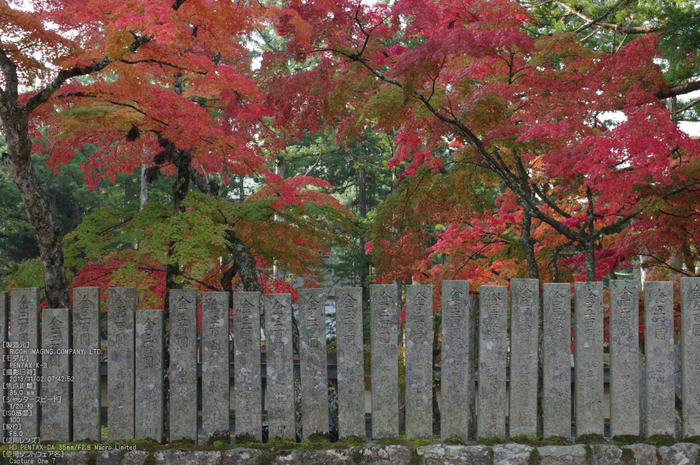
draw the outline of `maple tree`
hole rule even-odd
[[[572,33],[531,37],[525,31],[534,20],[525,9],[511,2],[419,2],[407,0],[368,7],[352,2],[290,2],[280,18],[278,31],[292,38],[287,49],[298,58],[315,53],[322,59],[314,70],[291,79],[308,81],[311,95],[288,105],[299,113],[298,123],[320,109],[332,109],[342,137],[351,138],[367,124],[381,130],[398,130],[398,150],[390,166],[406,162],[406,176],[413,176],[425,168],[459,180],[452,170],[472,171],[498,181],[500,217],[519,238],[530,277],[539,277],[538,257],[572,245],[579,248],[586,279],[595,280],[612,269],[625,265],[631,254],[607,240],[629,230],[632,220],[644,216],[654,196],[678,194],[697,184],[697,176],[680,173],[700,153],[698,143],[677,129],[659,96],[668,86],[653,58],[657,57],[657,39],[652,33],[626,44],[610,55],[585,48]],[[439,210],[436,215],[447,231],[433,236],[438,242],[434,251],[445,251],[470,241],[472,216],[481,212],[461,212],[459,203],[449,205],[455,215]],[[615,111],[624,112],[625,121],[610,124],[605,115]],[[412,248],[425,249],[425,244],[415,243],[400,248],[401,254]],[[440,156],[448,142],[458,149],[446,156]],[[411,242],[409,234],[399,232],[397,241]],[[426,268],[419,259],[413,272]],[[646,198],[645,185],[655,192]],[[414,214],[437,213],[415,209]],[[596,261],[607,264],[596,269]]]
[[[8,143],[6,167],[20,189],[41,250],[47,299],[52,307],[69,305],[59,229],[41,195],[31,169],[32,140],[46,140],[42,148],[50,154],[48,165],[55,170],[72,160],[87,143],[98,149],[81,165],[89,188],[95,188],[102,178],[112,179],[146,166],[145,177],[173,176],[172,210],[153,207],[139,214],[115,212],[119,219],[130,218],[143,229],[141,239],[119,253],[107,246],[109,240],[92,235],[104,249],[87,255],[87,259],[103,260],[102,271],[145,261],[148,267],[165,267],[166,290],[181,285],[181,280],[196,275],[211,288],[230,290],[235,276],[247,290],[263,290],[265,279],[259,276],[261,269],[280,257],[293,272],[312,280],[328,241],[341,240],[351,215],[333,198],[316,190],[326,184],[308,176],[284,179],[274,173],[272,159],[285,143],[263,120],[272,113],[254,79],[249,52],[244,46],[247,34],[268,20],[274,9],[258,4],[191,1],[130,3],[57,1],[37,3],[33,15],[3,3],[0,18],[18,34],[3,39],[3,127]],[[243,202],[231,202],[227,186],[232,179],[240,180],[242,191],[245,178],[263,189]],[[58,75],[36,91],[20,94],[21,86],[52,73]],[[196,221],[211,228],[182,233]],[[85,268],[78,282],[97,269],[95,263]],[[13,115],[20,115],[17,136],[13,133]],[[191,184],[205,195],[191,198]],[[231,256],[223,265],[216,263],[221,256]],[[135,220],[142,217],[155,222],[147,224]],[[258,234],[263,224],[269,229],[267,234]],[[30,57],[40,52],[43,62]],[[111,217],[102,210],[100,221]],[[81,81],[71,78],[90,75]],[[194,265],[196,273],[186,273]]]

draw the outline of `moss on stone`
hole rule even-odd
[[[458,437],[453,437],[449,438],[446,438],[442,443],[446,445],[465,445],[465,443],[462,438]]]
[[[583,435],[576,438],[576,443],[583,444],[607,444],[608,442],[603,435],[597,434],[590,434],[588,435]]]
[[[636,461],[634,454],[634,453],[631,449],[627,448],[623,448],[621,458],[620,458],[622,465],[635,465]]]
[[[365,446],[366,442],[365,438],[357,436],[348,436],[350,437],[340,438],[337,442],[332,444],[330,448],[338,449],[355,447],[355,448],[359,449]]]
[[[688,443],[692,443],[698,445],[700,445],[700,436],[695,435],[697,436],[691,436],[684,439],[683,440],[682,442]]]
[[[422,465],[422,457],[418,455],[416,448],[412,448],[411,458],[410,463],[410,465]]]
[[[572,443],[571,439],[563,437],[556,436],[552,436],[545,439],[539,439],[537,444],[529,444],[535,446],[552,446],[567,445],[571,445]]]
[[[477,440],[477,445],[494,446],[494,445],[503,444],[507,444],[508,442],[505,438],[501,437],[482,437]]]
[[[640,436],[630,435],[617,435],[612,438],[612,442],[616,443],[620,445],[629,445],[642,442]]]
[[[261,455],[257,458],[256,463],[256,465],[271,465],[275,462],[276,455],[273,451],[269,450],[263,450]]]
[[[654,435],[646,439],[645,443],[656,447],[671,446],[677,443],[677,442],[672,436],[668,435]]]
[[[531,452],[528,458],[528,465],[540,465],[541,461],[542,461],[542,457],[537,447],[534,447]]]
[[[155,457],[153,453],[149,453],[149,454],[144,461],[142,465],[155,465],[156,463]]]
[[[309,437],[304,439],[299,443],[298,448],[304,450],[323,450],[331,448],[331,444],[330,439],[328,434],[317,433]]]
[[[249,434],[237,434],[235,440],[235,445],[239,447],[248,447],[259,448],[259,446],[264,446],[264,444]]]

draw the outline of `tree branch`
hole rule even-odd
[[[628,34],[643,34],[656,32],[661,29],[657,26],[623,26],[618,24],[606,22],[594,19],[580,12],[561,1],[556,1],[556,3],[570,13],[586,21],[586,27],[587,27],[594,24],[602,28]],[[585,27],[579,29],[583,30]],[[604,16],[607,16],[607,12]]]
[[[37,107],[46,102],[69,78],[91,74],[99,71],[111,64],[114,60],[107,55],[100,60],[88,66],[61,70],[55,78],[45,87],[39,91],[22,107],[22,111],[26,114],[33,112]],[[129,52],[133,53],[139,48],[149,42],[152,38],[143,36],[137,36],[133,43],[127,47]]]

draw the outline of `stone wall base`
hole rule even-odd
[[[65,465],[255,465],[266,464],[289,465],[528,465],[696,465],[700,446],[689,443],[679,443],[669,447],[659,447],[643,444],[625,446],[605,445],[544,446],[535,448],[520,444],[510,444],[490,446],[453,446],[438,444],[419,447],[414,450],[409,446],[395,445],[381,445],[371,443],[360,449],[298,450],[287,450],[273,451],[242,448],[223,451],[171,450],[160,451],[150,454],[145,451],[131,451],[67,452],[58,458],[58,464]],[[16,452],[12,463],[29,465],[51,463],[44,458],[33,457],[28,452]],[[5,457],[5,463],[9,463],[10,457]]]

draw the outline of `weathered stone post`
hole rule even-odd
[[[365,437],[364,373],[363,341],[362,322],[362,288],[337,288],[336,293],[336,312],[338,359],[337,365],[338,375],[338,409],[339,423],[338,427],[340,439],[352,436]]]
[[[262,440],[262,395],[261,372],[260,307],[260,292],[235,292],[233,296],[234,316],[234,384],[236,433],[237,437],[248,435],[260,441]]]
[[[184,438],[197,441],[198,437],[197,424],[197,360],[196,356],[197,342],[197,291],[193,289],[171,289],[170,294],[170,331],[169,352],[170,358],[169,381],[170,393],[169,426],[170,442]]]
[[[681,290],[681,328],[682,364],[683,438],[700,435],[700,278],[680,278]]]
[[[394,284],[372,284],[370,288],[371,324],[371,354],[372,364],[371,368],[372,382],[372,438],[397,437],[399,433],[398,400],[398,348],[399,312],[396,294],[396,288]]]
[[[543,288],[544,296],[543,300],[544,310],[543,329],[544,333],[543,402],[543,434],[544,438],[555,436],[569,438],[571,433],[571,285],[567,283],[544,283]]]
[[[604,407],[603,403],[604,389],[603,366],[603,284],[599,282],[575,282],[575,399],[576,437],[592,434],[603,435],[604,431]]]
[[[150,438],[162,443],[164,434],[164,385],[163,381],[164,361],[163,341],[164,335],[164,312],[160,310],[137,310],[135,322],[135,349],[136,357],[135,364],[136,368],[135,377],[135,403],[137,415],[135,417],[135,437],[141,439]]]
[[[444,281],[442,289],[442,316],[441,391],[442,404],[441,417],[441,439],[445,439],[453,437],[458,437],[466,441],[469,435],[469,419],[471,412],[467,397],[474,392],[473,342],[469,327],[470,323],[475,317],[469,294],[469,281]]]
[[[328,435],[328,395],[326,341],[325,308],[325,296],[322,289],[299,289],[299,315],[301,387],[302,403],[302,429],[304,438],[308,438],[314,435]]]
[[[673,286],[671,282],[646,282],[644,292],[645,316],[644,314],[645,328],[646,388],[646,435],[651,436],[659,434],[675,436],[675,396],[673,322]]]
[[[505,437],[506,433],[505,425],[506,407],[506,359],[507,337],[507,304],[508,290],[506,286],[480,286],[479,355],[478,397],[477,410],[477,437]]]
[[[640,436],[639,373],[639,341],[638,282],[630,280],[611,280],[610,291],[610,422],[611,437],[622,435]]]
[[[136,288],[110,288],[108,296],[108,341],[109,345],[108,364],[108,440],[115,440],[134,439],[134,427],[135,401],[134,397],[135,345],[134,323],[136,304]]]
[[[73,347],[75,351],[72,358],[73,366],[73,440],[86,440],[101,441],[101,426],[100,403],[101,399],[100,380],[101,347],[100,328],[100,287],[85,287],[73,289]]]
[[[539,297],[539,279],[512,279],[511,284],[511,344],[509,422],[509,432],[511,437],[522,435],[537,436],[538,347],[538,339],[540,312]]]
[[[2,383],[2,387],[0,391],[0,395],[2,395],[2,401],[0,401],[0,409],[4,412],[7,406],[5,399],[7,395],[6,385],[7,379],[5,372],[8,366],[8,364],[5,358],[9,353],[9,351],[6,347],[6,343],[8,342],[8,335],[7,331],[8,327],[9,299],[7,292],[0,292],[0,347],[2,347],[2,361],[0,364],[0,370],[2,370],[2,376],[0,376],[0,382]],[[4,429],[0,433],[0,439],[4,439],[5,435]],[[3,421],[5,417],[4,413],[3,414]]]
[[[405,354],[406,364],[406,438],[419,437],[432,439],[433,420],[432,409],[432,393],[433,371],[432,367],[433,313],[432,285],[413,285],[406,288],[406,350]]]
[[[266,395],[270,438],[295,438],[294,391],[292,329],[291,294],[263,295],[263,302],[265,309],[265,323],[267,378]]]
[[[67,442],[71,440],[71,412],[69,372],[70,360],[69,349],[71,348],[70,333],[70,309],[47,309],[43,311],[42,318],[43,325],[42,332],[42,347],[44,367],[42,371],[43,381],[41,387],[41,394],[43,401],[41,408],[41,424],[42,440],[55,440]]]
[[[230,391],[229,330],[229,297],[227,292],[204,292],[202,300],[202,335],[201,339],[202,355],[202,427],[203,441],[207,442],[212,438],[219,438],[228,443],[230,435],[229,419],[230,403],[229,397]]]

